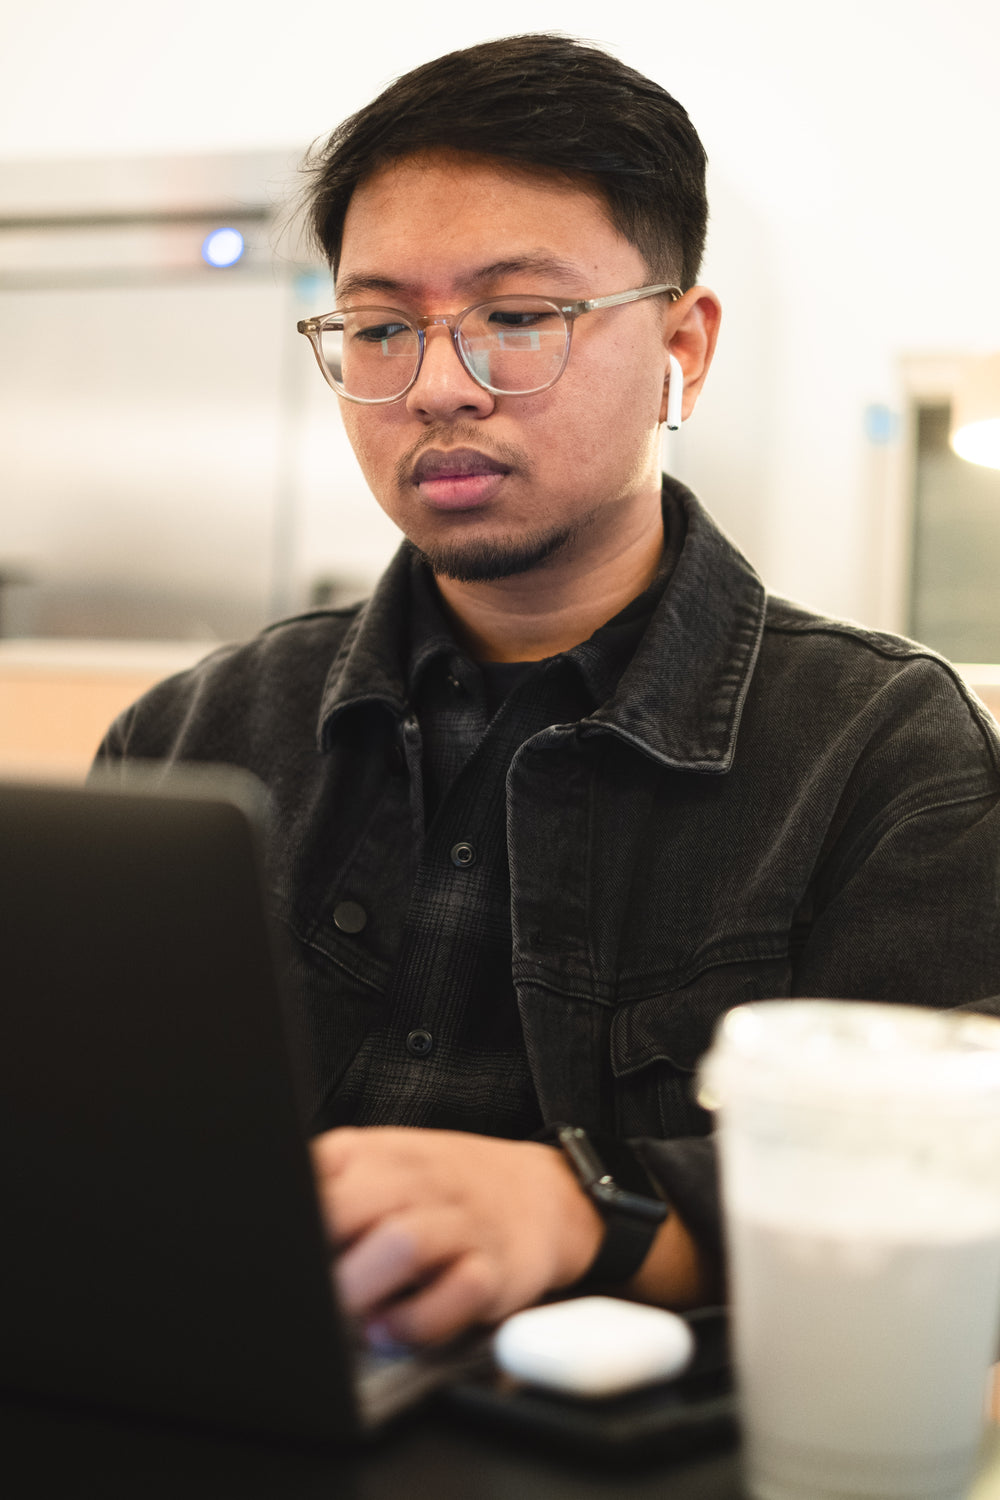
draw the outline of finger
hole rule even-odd
[[[513,1297],[506,1306],[501,1280],[493,1263],[477,1252],[471,1251],[452,1262],[435,1278],[417,1291],[382,1308],[377,1315],[377,1323],[391,1338],[408,1345],[444,1342],[474,1327],[491,1325],[524,1303]]]
[[[372,1232],[383,1222],[419,1208],[433,1205],[433,1198],[421,1193],[419,1179],[401,1163],[362,1157],[348,1165],[339,1175],[318,1181],[317,1185],[326,1233],[332,1244],[343,1247]]]
[[[381,1220],[421,1201],[420,1175],[413,1160],[413,1139],[420,1133],[388,1129],[363,1129],[342,1127],[315,1138],[311,1143],[314,1174],[325,1232],[332,1243],[342,1246],[373,1227]]]
[[[348,1164],[356,1152],[362,1132],[352,1127],[342,1127],[322,1133],[310,1140],[309,1147],[314,1173],[319,1180],[337,1176]]]
[[[446,1209],[418,1209],[388,1217],[351,1244],[338,1258],[335,1272],[341,1300],[349,1313],[365,1316],[432,1276],[451,1260],[466,1253],[471,1248],[467,1223],[458,1212]]]
[[[309,1144],[316,1170],[323,1173],[337,1173],[344,1170],[360,1155],[376,1160],[384,1157],[403,1160],[421,1157],[428,1154],[428,1140],[433,1139],[435,1143],[434,1155],[439,1154],[441,1142],[450,1138],[454,1132],[430,1131],[407,1127],[359,1127],[341,1126],[314,1136]]]

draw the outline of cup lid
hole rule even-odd
[[[796,999],[752,1002],[729,1010],[719,1023],[713,1042],[700,1067],[698,1097],[704,1108],[718,1109],[742,1102],[765,1100],[815,1107],[923,1108],[965,1114],[1000,1109],[1000,1019],[969,1013],[854,1000]]]

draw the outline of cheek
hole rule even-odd
[[[661,339],[652,331],[617,347],[613,378],[608,381],[608,395],[612,410],[631,422],[633,430],[645,430],[658,424],[665,380],[667,373],[667,355]]]
[[[341,413],[345,431],[356,458],[366,477],[370,478],[383,470],[392,460],[389,436],[385,429],[384,418],[381,413],[352,403],[341,402]]]
[[[606,423],[611,413],[622,413],[633,428],[643,428],[657,419],[667,364],[667,356],[658,327],[647,326],[648,321],[633,317],[639,328],[620,326],[612,330],[596,325],[589,331],[591,337],[581,348],[573,347],[566,374],[572,374],[591,394],[591,399],[604,415]],[[635,314],[641,313],[641,308],[623,310]]]
[[[657,439],[662,390],[658,369],[645,350],[637,350],[634,357],[625,349],[617,360],[601,362],[600,367],[579,368],[565,391],[564,435],[572,440],[575,453],[583,460],[599,464],[603,461],[617,463],[624,452],[632,452],[640,463],[649,442]]]

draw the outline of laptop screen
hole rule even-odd
[[[197,773],[162,781],[151,771],[152,786],[123,790],[9,783],[0,786],[0,990],[0,1189],[5,1207],[1,1250],[0,1382],[10,1387],[279,1432],[336,1437],[356,1424],[344,1338],[336,1310],[292,1078],[260,879],[259,806],[245,778]]]

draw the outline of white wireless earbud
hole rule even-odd
[[[669,377],[666,422],[667,429],[674,432],[681,427],[684,384],[683,371],[675,355],[669,354]]]

